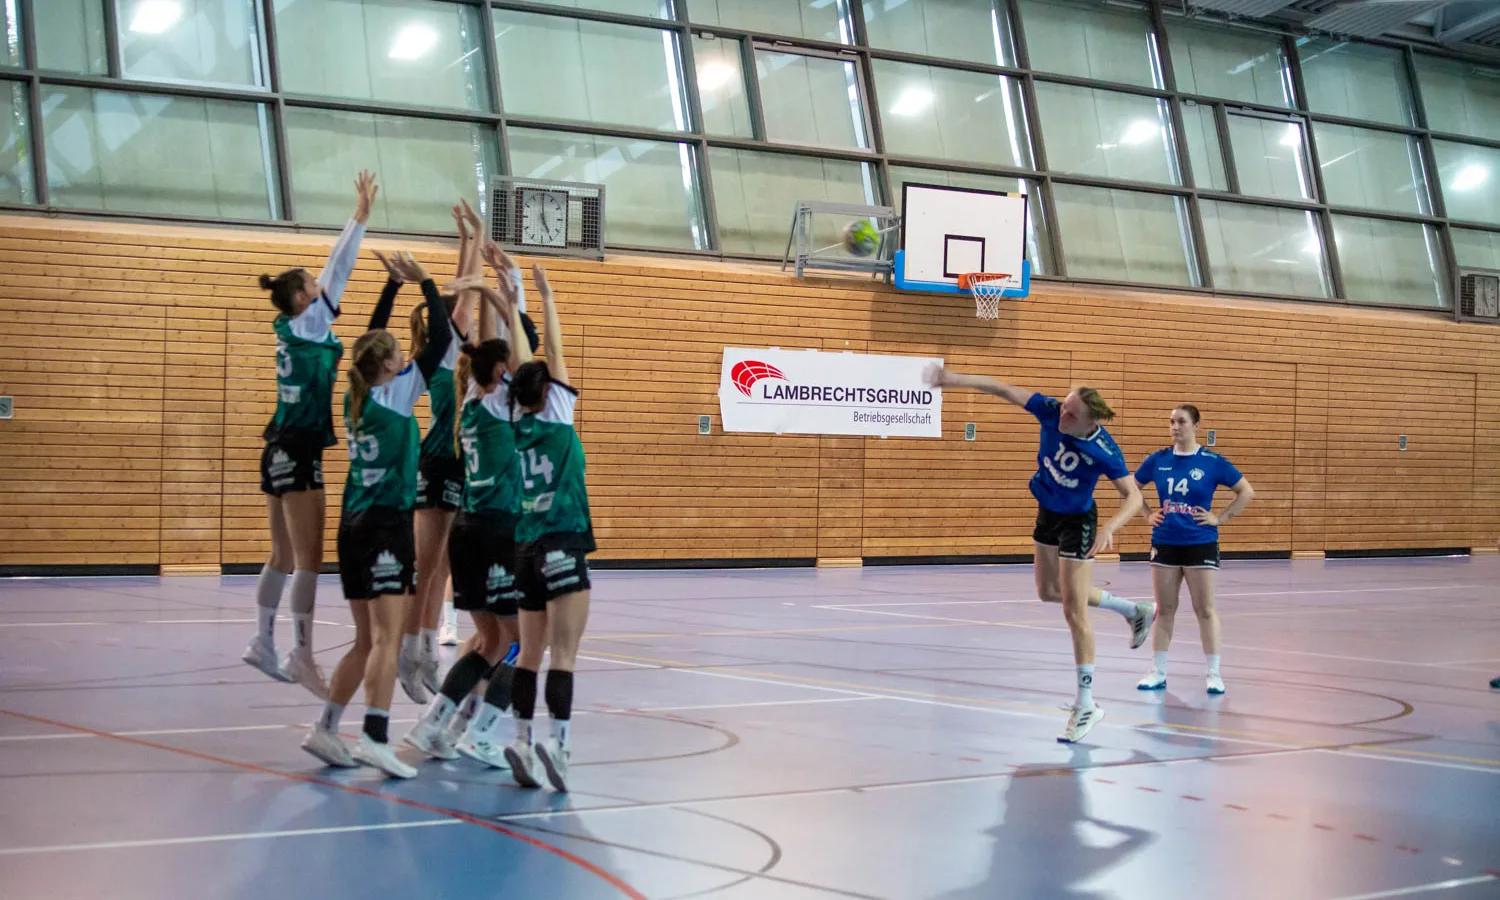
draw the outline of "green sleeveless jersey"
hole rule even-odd
[[[358,424],[349,421],[350,394],[345,393],[345,413],[350,462],[343,498],[343,510],[346,515],[377,506],[406,511],[415,508],[419,445],[419,429],[414,413],[415,404],[426,389],[425,381],[416,366],[410,364],[389,382],[372,388],[365,402]]]
[[[275,412],[263,435],[264,440],[319,441],[318,446],[331,446],[336,442],[332,419],[331,398],[343,345],[330,329],[334,314],[332,309],[321,296],[305,311],[294,319],[285,315],[278,316],[273,325],[276,336],[277,403]]]
[[[522,480],[521,518],[516,531],[516,543],[544,541],[547,549],[570,549],[591,551],[595,549],[585,479],[585,455],[574,426],[574,414],[578,395],[572,387],[554,381],[549,390],[545,408],[538,414],[522,414],[514,424],[516,445]]]
[[[465,464],[465,489],[463,507],[464,512],[490,515],[501,514],[516,518],[521,510],[521,473],[516,451],[515,433],[510,418],[508,383],[503,382],[488,394],[480,394],[477,387],[471,388],[462,411],[459,436]]]
[[[421,444],[421,458],[453,458],[457,456],[454,437],[455,416],[457,407],[454,370],[460,353],[459,339],[455,337],[429,385],[430,405],[430,417],[428,430]]]

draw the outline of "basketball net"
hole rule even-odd
[[[960,276],[959,283],[960,287],[970,290],[976,302],[976,317],[982,319],[998,320],[1000,300],[1011,275],[1002,273],[969,273]]]

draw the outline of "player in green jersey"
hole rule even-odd
[[[417,578],[415,599],[406,612],[398,662],[398,680],[409,699],[424,705],[438,689],[437,625],[450,572],[446,546],[454,514],[462,498],[464,480],[455,440],[456,397],[453,374],[460,356],[460,345],[468,340],[477,294],[473,289],[443,296],[452,314],[455,337],[429,385],[430,413],[427,433],[420,443],[414,523]],[[462,201],[452,209],[460,240],[458,283],[482,273],[479,248],[484,222]],[[421,307],[411,314],[411,356],[418,355],[429,339]]]
[[[504,751],[516,782],[525,787],[539,787],[538,763],[546,769],[548,779],[558,791],[567,791],[569,730],[574,686],[574,664],[589,612],[590,584],[586,555],[595,550],[585,479],[585,455],[574,425],[578,391],[569,382],[557,307],[544,270],[535,265],[532,277],[544,304],[546,360],[521,365],[511,381],[510,396],[521,475],[521,511],[516,530],[516,577],[522,596],[518,602],[521,645],[511,690],[516,726],[515,742]],[[552,723],[550,740],[532,743],[532,723],[540,665],[545,649],[552,655],[544,693]]]
[[[521,479],[509,399],[510,374],[532,358],[524,337],[499,338],[498,318],[505,318],[510,336],[523,335],[518,306],[520,274],[498,248],[490,247],[498,257],[492,261],[500,275],[501,292],[483,286],[486,304],[480,311],[479,344],[463,346],[466,363],[458,374],[466,398],[458,424],[464,464],[465,484],[462,507],[449,539],[456,607],[470,612],[476,627],[475,644],[451,667],[440,692],[416,726],[406,736],[404,740],[430,756],[449,760],[461,753],[493,767],[504,767],[503,742],[494,738],[509,703],[513,671],[503,660],[507,649],[518,637],[516,618],[520,595],[515,576],[515,530],[521,507]],[[456,726],[458,706],[486,679],[482,702],[459,739]]]
[[[396,292],[386,291],[371,318],[370,329],[354,343],[344,412],[351,465],[344,490],[337,546],[341,581],[357,629],[353,643],[334,671],[325,710],[303,744],[304,749],[333,766],[364,763],[397,777],[413,777],[417,771],[396,757],[388,742],[389,709],[396,679],[396,659],[404,612],[411,599],[415,579],[412,513],[416,497],[416,472],[419,449],[415,405],[428,388],[453,336],[446,306],[427,272],[408,254],[400,254],[394,262],[403,280],[420,283],[426,303],[430,340],[421,354],[408,363],[395,336],[384,330]],[[363,735],[351,754],[337,734],[342,711],[363,679],[366,707]]]
[[[275,320],[277,396],[276,412],[264,432],[265,447],[261,460],[261,489],[266,495],[272,550],[256,584],[259,630],[243,655],[244,661],[278,680],[299,682],[321,699],[327,699],[327,684],[312,655],[311,636],[317,581],[323,560],[325,500],[321,463],[324,448],[335,444],[330,397],[343,347],[331,327],[339,312],[341,296],[354,269],[367,219],[378,190],[373,173],[362,171],[356,180],[357,204],[353,215],[336,242],[325,267],[316,278],[304,268],[289,269],[274,277],[261,275],[260,283],[279,313]],[[274,624],[284,585],[290,575],[295,647],[279,665],[274,645]]]

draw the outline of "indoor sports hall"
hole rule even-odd
[[[4,900],[330,900],[343,897],[986,900],[1475,900],[1500,897],[1500,342],[1500,6],[1463,0],[0,0],[0,849]]]

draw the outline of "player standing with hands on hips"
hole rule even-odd
[[[1079,742],[1105,715],[1092,696],[1095,652],[1094,637],[1086,607],[1095,605],[1121,614],[1132,629],[1132,650],[1144,644],[1156,616],[1156,604],[1132,602],[1092,586],[1092,560],[1100,550],[1113,547],[1113,535],[1142,509],[1142,496],[1118,446],[1102,424],[1115,416],[1096,388],[1079,387],[1062,401],[1015,387],[986,376],[964,375],[935,365],[926,374],[930,386],[972,388],[1004,399],[1036,416],[1041,428],[1037,470],[1029,485],[1039,507],[1033,538],[1035,546],[1034,571],[1038,595],[1045,602],[1061,602],[1072,639],[1077,673],[1077,697],[1066,727],[1057,740],[1067,743]],[[1118,514],[1099,530],[1093,492],[1101,475],[1111,479],[1123,500]]]

